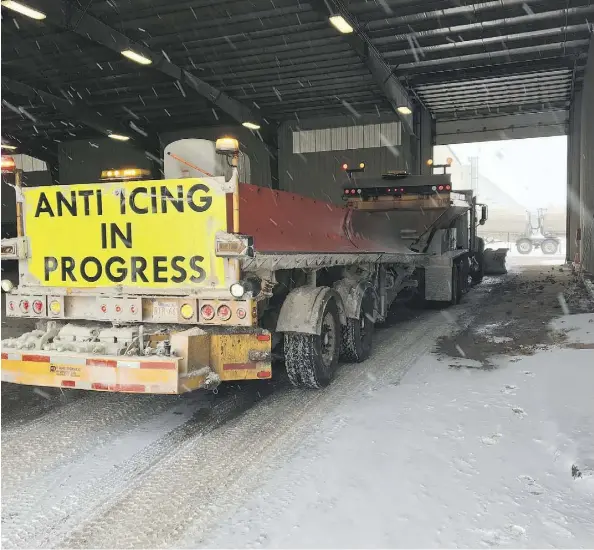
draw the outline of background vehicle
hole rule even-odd
[[[558,251],[560,245],[560,241],[556,236],[545,233],[544,223],[546,210],[541,208],[534,212],[527,211],[527,222],[525,235],[516,241],[516,247],[519,253],[524,255],[529,254],[532,250],[540,248],[544,254],[553,255]]]
[[[483,204],[480,221],[472,191],[452,192],[449,174],[417,176],[393,172],[380,177],[366,177],[363,164],[356,168],[345,167],[344,208],[291,193],[238,182],[239,147],[236,139],[222,138],[215,143],[194,139],[172,142],[165,150],[165,180],[143,181],[143,171],[128,167],[103,171],[104,183],[22,189],[22,237],[3,241],[2,257],[19,259],[19,288],[5,281],[7,316],[41,320],[39,329],[2,342],[2,381],[105,391],[153,393],[181,393],[200,388],[211,388],[223,381],[271,378],[273,357],[282,357],[292,385],[317,388],[330,383],[340,358],[362,362],[371,352],[374,323],[385,319],[392,303],[401,294],[418,300],[455,304],[470,287],[482,279],[484,243],[476,237],[476,226],[486,221],[487,209]]]

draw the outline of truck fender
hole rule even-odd
[[[375,288],[369,280],[360,280],[342,279],[333,284],[333,289],[341,296],[344,306],[346,318],[359,319],[362,300],[367,291],[371,291],[374,298],[374,310],[377,310],[378,298]]]
[[[325,306],[331,299],[335,300],[338,309],[341,325],[346,323],[345,311],[341,296],[334,289],[327,287],[312,287],[304,286],[291,291],[282,304],[276,328],[276,332],[291,332],[320,335],[322,326],[322,314]]]

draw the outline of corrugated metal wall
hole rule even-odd
[[[580,187],[582,242],[581,250],[583,266],[587,272],[594,274],[594,38],[591,38],[587,65],[584,78],[581,107],[581,142]]]
[[[367,173],[378,175],[389,170],[402,169],[413,170],[411,143],[409,136],[398,121],[396,116],[384,116],[380,117],[374,116],[365,116],[355,119],[351,117],[336,117],[321,119],[310,119],[284,123],[279,127],[279,174],[280,188],[315,198],[342,204],[340,185],[345,175],[341,168],[342,163],[356,164],[365,161]]]

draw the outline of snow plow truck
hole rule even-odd
[[[476,237],[477,226],[486,220],[487,206],[477,204],[471,191],[453,191],[449,173],[421,176],[399,172],[367,177],[363,164],[352,167],[344,165],[343,206],[287,192],[240,182],[241,167],[239,145],[234,137],[216,140],[186,139],[171,143],[164,149],[164,180],[147,180],[147,172],[136,168],[106,169],[99,183],[17,188],[18,237],[2,240],[2,258],[19,261],[19,285],[3,280],[7,317],[36,320],[36,329],[2,341],[2,381],[20,384],[116,392],[175,394],[217,387],[221,382],[270,379],[274,368],[284,368],[293,386],[319,389],[331,382],[339,361],[362,362],[371,354],[374,325],[386,319],[390,306],[399,298],[454,304],[483,276],[483,242]]]

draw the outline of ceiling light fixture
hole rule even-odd
[[[41,12],[31,8],[13,0],[2,0],[0,3],[4,7],[36,20],[42,20],[46,18],[45,14]]]
[[[408,115],[412,114],[412,110],[407,106],[401,106],[397,107],[398,114],[399,113],[403,115]]]
[[[353,28],[345,19],[342,15],[333,15],[329,17],[330,23],[340,32],[344,34],[349,34],[353,32]]]
[[[140,54],[132,50],[128,49],[121,51],[121,54],[131,60],[142,65],[148,65],[152,63],[151,59]]]
[[[260,129],[260,125],[257,124],[252,122],[247,121],[242,123],[243,126],[251,130],[258,130]]]
[[[120,141],[127,141],[131,138],[128,136],[113,133],[109,133],[108,136],[109,138]]]

